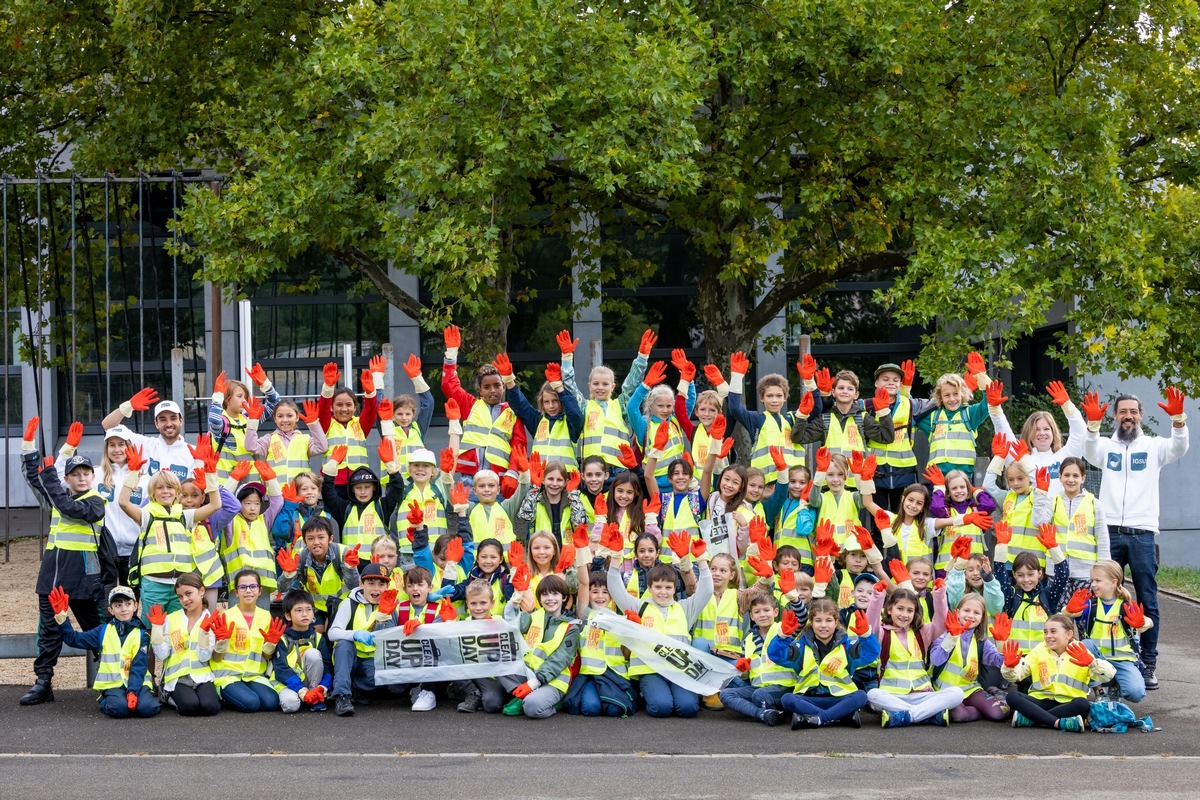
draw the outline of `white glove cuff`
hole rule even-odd
[[[430,391],[430,387],[422,374],[419,374],[412,379],[414,390],[418,395]]]
[[[124,401],[118,406],[123,417],[128,418],[133,416],[135,410],[130,401]]]
[[[737,394],[744,394],[744,375],[739,373],[732,373],[728,381],[729,388],[729,392]]]

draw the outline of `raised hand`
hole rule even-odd
[[[739,351],[732,354],[730,358],[730,367],[731,373],[744,375],[749,371],[750,363],[748,358],[744,353]]]
[[[823,367],[816,372],[815,378],[819,392],[823,395],[828,395],[832,393],[834,384],[832,376],[828,368]]]
[[[227,394],[229,383],[226,372],[222,370],[215,379],[213,395],[219,394],[223,395]]]
[[[1002,458],[1006,457],[1010,451],[1010,442],[1007,436],[1003,433],[997,433],[993,435],[991,447],[992,456]]]
[[[267,462],[255,460],[254,467],[264,481],[270,481],[277,478],[277,474]]]
[[[443,597],[440,601],[438,607],[438,615],[440,620],[444,622],[450,622],[458,620],[458,612],[454,607],[452,601],[447,597]]]
[[[864,610],[855,610],[853,620],[850,627],[851,632],[860,637],[866,636],[870,631],[870,627]]]
[[[817,584],[822,584],[826,585],[830,583],[833,577],[833,566],[832,559],[827,556],[821,556],[816,558],[814,565],[814,582]]]
[[[762,555],[762,549],[764,545],[769,543],[766,523],[761,517],[755,516],[750,521],[748,527],[748,533],[751,542],[759,545],[760,555]],[[774,558],[773,554],[770,558]]]
[[[951,549],[951,555],[953,559],[966,561],[970,558],[972,542],[971,536],[962,535],[956,538],[952,544]]]
[[[370,369],[365,369],[360,374],[360,383],[365,395],[370,395],[376,391],[373,374]]]
[[[456,508],[468,505],[469,501],[469,491],[462,482],[456,482],[450,491],[451,506]]]
[[[445,348],[448,350],[456,350],[461,347],[461,334],[459,326],[451,325],[444,328],[443,335]]]
[[[130,471],[135,472],[139,472],[147,464],[147,460],[144,456],[143,451],[143,447],[130,443],[126,449],[127,465]]]
[[[360,552],[361,544],[357,544],[347,550],[346,550],[343,556],[343,560],[346,565],[355,568],[357,568],[361,562],[361,557]]]
[[[894,582],[901,584],[912,579],[904,563],[898,559],[893,559],[889,561],[888,570]]]
[[[865,481],[873,480],[875,474],[878,466],[877,455],[871,454],[864,459],[860,474],[861,479]]]
[[[1088,421],[1093,422],[1098,422],[1103,420],[1108,407],[1107,403],[1101,405],[1099,401],[1099,396],[1097,392],[1087,392],[1084,396],[1081,406],[1083,412]]]
[[[344,445],[337,445],[328,450],[329,454],[330,460],[340,465],[344,460],[348,452],[348,446]]]
[[[145,387],[140,390],[130,398],[128,402],[134,411],[146,411],[150,409],[152,405],[159,401],[159,397],[154,389],[149,387]]]
[[[1065,608],[1066,612],[1073,615],[1077,615],[1083,612],[1091,600],[1093,596],[1090,590],[1086,588],[1080,588],[1073,593]]]
[[[461,408],[455,399],[451,398],[446,400],[444,407],[445,414],[448,420],[453,421],[460,421],[462,417]]]
[[[926,469],[924,475],[926,479],[935,487],[944,487],[945,483],[945,479],[944,475],[938,467],[934,464],[929,464]]]
[[[448,540],[445,551],[445,558],[447,562],[457,563],[461,563],[465,554],[463,543],[460,538],[456,537]]]
[[[999,407],[1010,398],[1003,395],[1004,387],[1003,383],[999,381],[994,381],[988,385],[985,392],[989,406]]]
[[[550,362],[545,365],[544,374],[546,381],[552,384],[561,383],[563,380],[561,366],[560,362]]]
[[[883,410],[890,408],[891,402],[891,396],[885,388],[879,387],[875,392],[873,400],[873,407],[875,412],[878,413]]]
[[[627,443],[622,442],[620,446],[619,451],[619,460],[623,466],[631,470],[635,469],[638,464],[638,460],[636,454],[631,446]]]
[[[580,524],[574,529],[572,542],[578,552],[590,546],[590,536],[587,524]]]
[[[662,503],[660,495],[656,495],[652,498],[648,498],[643,501],[643,514],[648,515],[653,514],[657,515],[661,510]]]
[[[1091,665],[1094,660],[1094,657],[1085,645],[1081,642],[1077,640],[1069,643],[1066,648],[1066,653],[1073,664],[1082,667],[1087,667]]]
[[[694,559],[701,560],[707,558],[707,545],[703,540],[697,539],[691,543],[690,551]]]
[[[230,472],[230,476],[235,482],[239,482],[246,478],[255,465],[249,461],[243,461],[237,463]]]
[[[40,417],[34,415],[26,424],[23,435],[23,441],[26,443],[32,444],[35,439],[37,430],[40,423]]]
[[[795,574],[793,570],[786,568],[779,570],[779,588],[782,594],[789,595],[796,590],[796,585]]]
[[[595,498],[593,502],[593,510],[596,517],[607,517],[607,502],[606,495],[601,491]]]
[[[394,420],[394,406],[390,398],[385,398],[377,404],[377,412],[381,421],[390,422]]]
[[[286,624],[283,619],[274,618],[267,629],[259,629],[259,632],[267,643],[277,644],[286,630]]]
[[[1010,669],[1018,666],[1021,661],[1021,650],[1019,644],[1014,640],[1010,639],[1005,641],[1003,649],[1004,661],[1004,665]]]
[[[735,442],[733,438],[726,438],[721,443],[720,449],[717,452],[718,458],[727,458],[733,447]]]
[[[1039,524],[1037,538],[1040,544],[1048,551],[1053,549],[1058,546],[1056,535],[1056,526],[1051,522]]]
[[[1035,474],[1036,488],[1041,491],[1046,492],[1050,490],[1050,478],[1048,468],[1042,467],[1036,470]]]
[[[1124,617],[1125,622],[1136,630],[1142,629],[1147,624],[1142,605],[1134,602],[1125,602],[1123,606],[1125,612]]]
[[[1062,381],[1052,381],[1047,385],[1046,389],[1055,404],[1062,406],[1070,402],[1070,397]]]
[[[826,519],[817,523],[816,528],[816,546],[814,550],[814,555],[821,556],[836,556],[840,549],[835,540],[835,528],[831,520]]]
[[[706,364],[703,369],[706,378],[713,387],[718,387],[726,383],[726,382],[718,367],[712,364]]]
[[[255,386],[261,386],[268,381],[265,371],[260,363],[256,363],[250,368],[245,370],[245,373]]]
[[[647,370],[642,383],[648,387],[652,387],[660,383],[665,379],[666,371],[666,363],[663,361],[656,361],[651,364]]]
[[[276,560],[281,570],[285,574],[294,574],[298,568],[298,557],[290,546],[278,550],[276,556]]]
[[[647,329],[642,335],[638,351],[640,355],[648,357],[659,339],[652,329]]]
[[[986,363],[980,354],[975,351],[971,351],[967,357],[967,368],[969,373],[974,376],[982,373],[986,373]]]
[[[798,373],[801,379],[806,382],[814,379],[817,368],[817,363],[811,353],[806,353],[796,365]]]
[[[560,557],[555,570],[558,573],[563,573],[574,565],[576,554],[576,549],[573,544],[564,544],[560,553]]]
[[[655,434],[652,445],[653,449],[662,452],[667,448],[671,431],[671,427],[669,423],[664,421],[658,425]]]
[[[398,604],[398,590],[394,588],[390,588],[382,592],[376,611],[383,616],[390,616],[395,610]]]
[[[414,500],[409,502],[407,507],[406,518],[407,524],[412,527],[418,528],[424,525],[424,513],[421,504]]]
[[[674,531],[668,534],[667,541],[669,549],[681,560],[689,555],[690,539],[689,535],[683,531]]]
[[[529,587],[530,581],[529,568],[522,562],[517,565],[512,574],[511,583],[516,591],[525,592]]]
[[[330,387],[336,386],[342,373],[335,362],[327,362],[323,368],[323,378],[325,386]]]
[[[393,441],[390,437],[381,437],[377,450],[381,462],[385,467],[395,461],[396,456]]]
[[[560,352],[564,355],[569,355],[573,354],[579,342],[578,337],[572,340],[570,331],[562,330],[557,334],[556,339]]]
[[[956,610],[950,610],[946,616],[945,623],[945,627],[948,633],[953,636],[959,636],[963,633],[964,628],[958,618]]]
[[[800,628],[799,620],[794,612],[789,608],[784,610],[781,621],[781,633],[786,637],[793,637]]]
[[[221,641],[227,641],[232,637],[233,631],[233,627],[222,613],[217,612],[212,618],[210,631],[216,640]]]
[[[64,614],[67,612],[70,598],[61,585],[53,588],[48,596],[48,599],[55,615]]]
[[[990,626],[989,631],[996,643],[1006,642],[1011,635],[1012,621],[1007,612],[1001,611],[994,618],[993,624]]]
[[[569,474],[566,486],[567,491],[575,491],[579,489],[581,481],[581,474],[577,471],[571,470]]]
[[[302,412],[299,417],[308,425],[311,426],[319,421],[319,414],[317,402],[312,400],[305,400],[302,405]]]
[[[81,441],[84,432],[82,423],[78,421],[73,421],[69,427],[66,443],[70,448],[77,448]]]
[[[902,386],[908,387],[912,387],[915,377],[915,364],[912,359],[908,359],[901,362],[902,374]]]
[[[492,364],[503,379],[511,379],[514,374],[511,361],[507,354],[502,352],[498,354],[493,360]]]
[[[879,507],[874,514],[874,521],[881,532],[891,529],[893,525],[893,521],[891,515],[885,510]]]
[[[529,469],[529,464],[526,445],[514,445],[511,450],[509,466],[518,473],[523,473]]]
[[[1010,523],[1003,521],[998,521],[994,527],[994,534],[998,545],[1008,545],[1011,541],[1012,531]]]
[[[770,579],[774,574],[773,566],[758,556],[751,556],[746,560],[752,572],[759,577]]]
[[[451,475],[455,471],[456,463],[456,459],[454,450],[448,447],[442,449],[439,454],[439,467],[440,471]]]
[[[727,418],[722,414],[718,414],[714,419],[710,429],[707,432],[712,439],[716,440],[720,440],[724,439],[727,429]]]
[[[408,378],[414,379],[421,375],[422,367],[421,359],[415,354],[410,354],[402,366],[403,369]]]
[[[822,446],[817,450],[815,458],[816,466],[818,472],[826,472],[830,466],[832,452],[826,447]]]
[[[860,476],[864,461],[864,455],[862,451],[856,451],[851,452],[850,463],[850,469],[852,474]]]
[[[812,413],[815,404],[813,392],[806,392],[801,398],[797,412],[799,416],[806,418]]]
[[[1178,389],[1174,387],[1168,387],[1164,393],[1165,401],[1157,404],[1167,415],[1173,419],[1184,414],[1184,407],[1185,395]]]

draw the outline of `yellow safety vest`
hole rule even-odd
[[[713,445],[713,439],[701,422],[694,429],[691,448],[692,459],[697,470],[702,470],[710,449]],[[723,458],[718,457],[715,462],[713,472],[715,478],[729,463],[728,457]],[[703,492],[711,491],[713,487],[701,487]]]
[[[373,630],[372,622],[376,607],[365,603],[354,602],[353,612],[351,616],[349,631],[369,631]],[[376,646],[364,644],[355,640],[356,655],[361,658],[373,659]]]
[[[840,496],[835,498],[832,492],[825,492],[822,496],[817,522],[818,527],[822,521],[829,520],[834,526],[834,540],[840,547],[848,535],[853,535],[854,528],[859,524],[859,510],[855,502],[851,491],[845,489]]]
[[[711,642],[713,651],[736,653],[742,648],[741,614],[738,607],[738,589],[731,587],[723,592],[719,600],[715,594],[701,611],[692,630],[693,637],[701,637]]]
[[[915,469],[918,463],[912,447],[910,432],[911,400],[900,394],[891,415],[895,431],[895,438],[893,443],[885,444],[868,440],[867,453],[875,456],[880,467],[889,467],[895,470]]]
[[[627,660],[619,640],[611,633],[591,625],[585,626],[584,635],[580,641],[580,675],[601,675],[609,668],[622,677],[626,677],[628,669]],[[593,608],[589,613],[589,620],[597,611]]]
[[[931,415],[931,433],[929,439],[929,454],[928,463],[940,466],[945,465],[971,465],[972,471],[976,455],[976,433],[968,426],[965,407],[961,407],[950,413],[942,408],[935,409]]]
[[[562,509],[559,520],[559,529],[556,533],[552,528],[552,521],[546,505],[540,501],[535,504],[535,518],[534,527],[529,529],[530,533],[538,531],[549,531],[557,534],[561,543],[571,543],[573,539],[573,530],[571,526],[571,514],[570,505],[564,492],[562,502]]]
[[[290,668],[301,681],[307,685],[307,677],[304,665],[304,657],[308,651],[320,647],[323,638],[320,632],[314,631],[312,640],[305,639],[301,642],[297,642],[295,647],[288,648],[285,659]],[[285,639],[281,639],[280,646],[283,646]]]
[[[229,416],[227,412],[222,411],[222,415],[229,427],[229,433],[220,449],[217,470],[218,478],[222,481],[229,477],[230,473],[237,464],[243,462],[253,462],[256,456],[245,448],[245,438],[247,419],[243,414],[235,419]],[[245,480],[258,480],[257,470],[252,467]]]
[[[818,665],[813,649],[801,640],[796,641],[802,649],[801,667],[794,693],[803,694],[819,686],[825,687],[832,696],[844,696],[854,693],[857,689],[849,669],[850,660],[844,641],[832,649]]]
[[[778,481],[778,471],[770,454],[770,448],[774,446],[782,449],[787,464],[789,468],[803,463],[803,458],[791,440],[792,425],[790,419],[782,414],[776,415],[765,413],[763,423],[757,435],[751,455],[750,466],[763,471],[765,483],[769,486]]]
[[[228,581],[232,581],[237,572],[243,568],[255,570],[259,575],[262,592],[274,591],[277,585],[274,556],[269,535],[264,519],[260,514],[253,522],[249,522],[240,514],[236,514],[232,521],[232,541],[227,543],[226,537],[221,536],[221,553],[225,566],[225,574]]]
[[[675,532],[685,532],[694,540],[699,538],[700,528],[699,523],[692,510],[690,499],[686,494],[680,495],[672,492],[670,497],[663,496],[662,521],[661,529],[664,542],[669,534]],[[675,507],[675,498],[679,498],[678,510]]]
[[[309,452],[311,438],[308,433],[294,432],[291,438],[286,444],[278,432],[273,432],[268,440],[267,461],[276,472],[280,484],[291,482],[299,472],[311,471]]]
[[[260,683],[271,688],[277,688],[275,684],[266,677],[268,660],[262,650],[265,641],[260,631],[268,629],[271,623],[271,616],[268,611],[256,607],[251,624],[247,626],[246,619],[236,605],[225,610],[224,615],[233,630],[228,646],[228,651],[218,660],[213,661],[212,668],[217,689],[221,689],[237,681]]]
[[[880,688],[892,694],[903,695],[930,690],[932,686],[927,668],[915,633],[910,629],[901,633],[892,629],[887,635],[889,642],[887,660],[883,668],[879,683]]]
[[[82,552],[97,552],[101,533],[103,526],[101,522],[92,523],[82,520],[63,516],[55,506],[52,511],[50,528],[45,548],[47,551],[55,549]],[[74,498],[78,502],[101,496],[95,489],[91,489]]]
[[[200,636],[208,636],[200,626],[203,616],[189,632],[187,616],[184,611],[178,610],[169,614],[166,620],[165,631],[170,650],[163,664],[163,685],[169,688],[173,688],[174,683],[184,677],[191,677],[195,683],[207,682],[213,679],[213,674],[207,661],[200,661],[198,654],[200,647]]]
[[[562,644],[570,627],[568,623],[560,623],[547,641],[542,638],[547,626],[545,611],[540,608],[531,613],[530,625],[524,638],[529,648],[524,657],[526,666],[535,672]],[[568,690],[571,677],[569,663],[548,683],[565,694]]]
[[[335,447],[344,445],[348,448],[340,468],[352,472],[359,467],[370,466],[368,462],[367,436],[362,427],[359,417],[354,415],[345,425],[331,416],[328,430],[326,434],[328,453]]]
[[[664,424],[668,426],[670,432],[668,437],[667,444],[656,464],[654,474],[655,478],[666,476],[671,462],[676,458],[681,456],[687,450],[687,441],[677,420],[673,416],[664,421],[647,420],[645,444],[647,448],[654,442],[659,428]]]
[[[831,454],[840,453],[849,460],[855,452],[864,453],[866,448],[866,442],[861,429],[863,414],[860,410],[847,417],[844,424],[839,420],[837,415],[831,411],[824,414],[827,421],[824,446]],[[846,475],[846,488],[854,490],[857,486],[854,474]]]
[[[760,651],[757,647],[754,635],[745,636],[744,656],[750,660],[749,678],[752,686],[757,687],[773,686],[794,687],[796,682],[796,673],[789,668],[775,664],[768,656],[767,650],[771,642],[780,634],[781,628],[780,623],[775,623],[769,628]]]
[[[686,614],[680,602],[672,602],[665,615],[653,602],[644,602],[641,611],[642,626],[689,645],[690,641]],[[628,674],[631,678],[653,673],[654,669],[643,661],[635,654],[631,654]]]
[[[484,449],[484,459],[486,465],[501,474],[509,468],[512,434],[517,421],[515,412],[506,403],[494,421],[491,412],[491,407],[481,400],[476,400],[463,424],[463,434],[460,440],[465,449]],[[485,464],[479,464],[482,469]]]
[[[1011,564],[1021,552],[1033,552],[1039,559],[1044,565],[1046,558],[1046,550],[1037,538],[1038,528],[1032,522],[1034,491],[1030,491],[1024,497],[1010,491],[1006,496],[1003,506],[1003,519],[1011,525],[1012,535],[1008,548],[1007,564]]]
[[[1064,703],[1076,698],[1086,698],[1089,692],[1090,668],[1074,664],[1066,653],[1058,656],[1043,643],[1035,647],[1025,658],[1031,670],[1029,696],[1039,699],[1048,699]]]
[[[126,688],[133,692],[135,687],[127,687],[133,661],[142,647],[142,631],[139,627],[131,629],[122,640],[114,624],[106,624],[102,639],[99,664],[92,688],[97,691]],[[147,669],[142,686],[148,689],[152,688],[152,676]]]
[[[133,553],[137,563],[130,563],[130,576],[172,578],[194,570],[201,575],[206,586],[215,586],[222,575],[220,562],[211,539],[200,525],[191,533],[184,524],[182,505],[174,505],[169,509],[152,500],[146,507],[151,517],[149,528],[139,535],[138,546]]]
[[[813,566],[813,558],[812,543],[809,536],[799,534],[798,527],[798,520],[800,511],[808,506],[801,501],[788,497],[785,501],[781,510],[776,543],[778,547],[789,545],[795,547],[800,553],[801,565]],[[775,491],[784,491],[781,487]]]
[[[935,679],[934,684],[938,690],[950,687],[959,687],[967,697],[981,689],[978,682],[979,668],[979,643],[971,637],[968,644],[964,661],[962,639],[958,638],[953,649],[948,655],[948,659]]]
[[[508,546],[516,539],[512,522],[502,505],[498,503],[485,504],[480,501],[471,510],[468,518],[472,536],[472,541],[478,543],[488,538],[493,538],[499,541],[507,552]]]
[[[392,437],[397,460],[403,467],[403,473],[407,475],[407,466],[410,455],[417,450],[425,447],[421,431],[415,420],[406,432],[401,424],[394,425],[394,433]]]
[[[380,535],[387,531],[386,520],[383,519],[381,504],[377,499],[361,508],[355,504],[351,507],[341,528],[340,543],[350,548],[359,545],[362,553],[368,553],[372,542]]]
[[[398,527],[397,536],[402,552],[411,552],[411,544],[407,537],[407,529],[406,514],[409,503],[415,501],[423,508],[424,523],[427,528],[431,545],[442,534],[448,530],[445,504],[433,485],[429,484],[423,488],[414,483],[408,489],[397,509],[395,519]]]
[[[1010,639],[1018,642],[1023,652],[1028,652],[1044,640],[1044,627],[1049,615],[1044,607],[1039,603],[1029,603],[1023,597],[1012,616],[1012,625]]]
[[[347,593],[341,575],[338,562],[343,558],[344,548],[332,542],[327,557],[327,563],[319,580],[310,560],[304,567],[301,582],[306,590],[312,595],[316,609],[323,612],[328,612],[328,599],[335,597],[345,597]]]
[[[1101,658],[1111,662],[1129,662],[1138,660],[1121,617],[1124,600],[1115,598],[1107,613],[1103,608],[1103,603],[1097,598],[1092,599],[1094,619],[1087,637],[1096,642]]]
[[[620,405],[616,400],[600,401],[588,399],[584,411],[585,420],[580,442],[581,461],[593,455],[599,456],[610,466],[623,467],[620,458],[620,448],[622,444],[629,444],[630,432]]]
[[[1095,498],[1090,492],[1083,490],[1073,516],[1068,519],[1065,499],[1060,495],[1055,496],[1054,521],[1060,536],[1065,532],[1064,552],[1071,560],[1092,564],[1098,560],[1098,545],[1096,537],[1096,513]]]
[[[914,522],[906,525],[902,524],[895,532],[895,536],[901,555],[901,559],[905,562],[912,558],[927,556],[933,553],[925,538],[925,530]],[[891,512],[886,512],[890,521],[889,529],[894,528],[895,521],[898,515]]]
[[[971,536],[971,553],[985,553],[984,531],[974,524],[958,526],[950,526],[943,528],[940,532],[940,544],[935,563],[935,570],[948,570],[951,559],[951,551],[955,540],[961,536]]]
[[[544,462],[557,461],[564,464],[570,471],[578,471],[578,464],[575,454],[575,446],[571,439],[568,425],[565,416],[552,420],[544,416],[540,419],[533,438],[532,453],[540,455]]]

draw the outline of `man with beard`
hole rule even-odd
[[[1144,433],[1141,424],[1143,414],[1141,402],[1136,396],[1123,394],[1116,398],[1114,414],[1117,426],[1110,439],[1100,439],[1099,428],[1108,404],[1100,405],[1098,395],[1093,392],[1086,394],[1082,409],[1089,422],[1084,454],[1088,461],[1104,471],[1099,496],[1109,532],[1112,560],[1130,569],[1138,601],[1154,626],[1141,634],[1141,656],[1146,689],[1158,689],[1159,683],[1156,674],[1157,649],[1160,627],[1156,577],[1158,567],[1155,537],[1159,529],[1159,473],[1162,467],[1180,459],[1188,451],[1189,437],[1184,410],[1184,395],[1177,388],[1167,388],[1165,403],[1158,404],[1173,422],[1171,438],[1167,439]]]
[[[128,443],[141,447],[148,462],[148,474],[152,476],[160,470],[172,471],[182,482],[191,476],[194,458],[182,435],[183,419],[179,406],[173,401],[163,400],[154,407],[154,423],[160,436],[143,436],[132,432]],[[132,416],[134,412],[148,410],[150,404],[158,399],[155,390],[145,387],[102,420],[102,426],[106,431],[122,424],[124,419]]]

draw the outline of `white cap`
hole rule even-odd
[[[123,425],[117,425],[105,431],[104,442],[111,438],[121,438],[128,442],[133,441],[135,433]]]
[[[182,416],[182,413],[179,407],[174,401],[168,400],[164,400],[155,405],[154,416],[156,419],[161,413],[168,412],[172,412],[178,415]]]
[[[408,465],[423,463],[433,465],[439,464],[432,450],[421,448],[411,452],[407,460]]]

